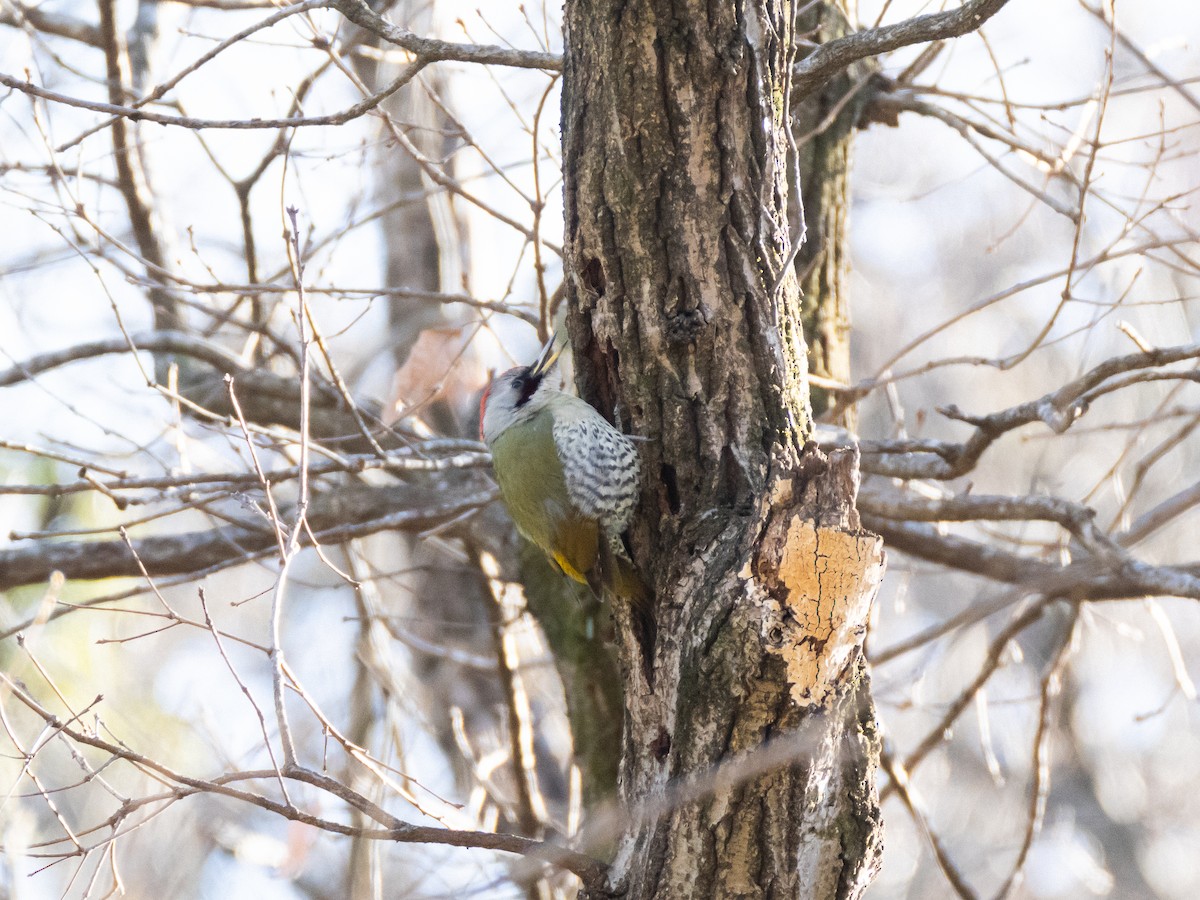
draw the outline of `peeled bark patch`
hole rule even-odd
[[[786,666],[792,699],[801,707],[825,705],[862,649],[871,605],[881,582],[885,566],[881,538],[863,531],[821,526],[800,514],[776,516],[768,526],[755,565],[761,603],[765,606],[762,621],[766,650],[782,658]]]

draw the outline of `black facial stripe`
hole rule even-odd
[[[519,408],[527,403],[536,391],[542,381],[541,376],[537,376],[526,370],[514,378],[513,382],[513,386],[518,392],[518,396],[516,402],[516,407]]]

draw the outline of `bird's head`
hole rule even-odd
[[[480,406],[480,436],[489,446],[495,439],[512,425],[533,414],[545,404],[554,390],[547,377],[552,371],[563,348],[554,349],[555,335],[551,336],[532,365],[512,368],[494,378],[484,391]]]

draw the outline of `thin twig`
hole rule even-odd
[[[1055,652],[1051,665],[1041,681],[1038,720],[1031,757],[1032,776],[1029,794],[1027,818],[1021,845],[1010,872],[994,896],[994,900],[1005,900],[1018,882],[1034,840],[1040,830],[1045,813],[1046,803],[1050,788],[1050,759],[1051,721],[1054,703],[1060,692],[1063,673],[1069,658],[1079,620],[1079,606],[1072,607],[1070,623]]]
[[[285,780],[280,766],[276,758],[267,730],[265,716],[253,695],[237,671],[226,651],[220,635],[213,622],[208,608],[205,590],[201,586],[197,591],[206,629],[211,635],[222,659],[239,688],[250,704],[258,720],[263,738],[263,745],[267,751],[276,774],[281,793],[286,803],[291,804]]]
[[[332,778],[299,766],[290,766],[284,772],[285,777],[316,787],[365,812],[384,827],[377,829],[359,829],[306,813],[292,805],[232,786],[241,782],[275,777],[275,772],[235,772],[209,779],[195,778],[176,771],[156,760],[120,744],[63,724],[20,685],[4,672],[0,672],[0,679],[10,694],[32,712],[76,743],[97,748],[117,758],[123,759],[176,785],[174,793],[177,798],[206,793],[227,797],[253,805],[284,818],[336,834],[407,843],[423,843],[497,850],[521,855],[574,872],[592,889],[602,887],[608,871],[607,865],[587,855],[546,842],[503,833],[459,830],[409,824],[391,815],[365,797]],[[56,854],[57,857],[78,855],[94,848],[81,848],[74,853]]]

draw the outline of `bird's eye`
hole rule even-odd
[[[511,383],[512,388],[516,395],[515,405],[519,408],[524,406],[532,397],[541,383],[540,379],[527,372],[523,372],[513,376]]]

